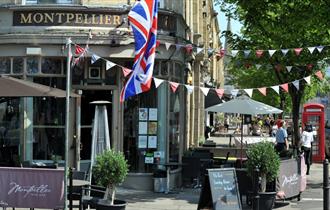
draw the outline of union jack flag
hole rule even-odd
[[[156,47],[157,25],[158,4],[158,0],[139,0],[141,1],[136,1],[129,13],[128,16],[134,36],[135,42],[135,57],[133,67],[133,72],[122,89],[120,99],[122,103],[125,100],[130,97],[149,90],[151,85],[155,57]]]

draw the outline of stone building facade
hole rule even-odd
[[[123,103],[119,101],[120,92],[126,79],[120,66],[132,68],[134,56],[134,40],[127,21],[127,14],[134,1],[130,0],[5,0],[0,2],[0,75],[7,75],[66,90],[66,61],[67,57],[66,40],[70,36],[74,47],[78,45],[84,47],[88,44],[89,53],[76,65],[70,69],[72,76],[71,89],[81,95],[81,99],[71,99],[70,103],[71,113],[69,151],[69,165],[79,168],[81,163],[88,162],[91,152],[92,127],[94,115],[94,107],[89,103],[96,100],[106,100],[112,102],[108,107],[109,128],[112,148],[123,151],[130,165],[130,173],[125,184],[129,187],[144,189],[152,189],[152,173],[155,168],[170,162],[179,163],[185,150],[196,145],[204,129],[204,96],[198,88],[210,83],[215,86],[222,85],[221,59],[208,55],[209,48],[220,49],[218,26],[212,0],[199,1],[183,0],[160,0],[158,39],[160,43],[157,52],[153,77],[165,80],[158,88],[153,87],[150,91],[131,98]],[[13,165],[18,158],[21,162],[52,162],[54,157],[63,160],[64,156],[65,116],[65,99],[51,98],[1,98],[0,109],[0,128],[3,156],[0,156],[0,165]],[[167,81],[195,85],[194,93],[189,95],[183,85],[173,94]],[[174,167],[170,174],[173,185],[180,185],[181,167]],[[188,54],[184,46],[189,44],[204,48],[203,52]],[[110,70],[106,70],[106,60],[119,64]],[[103,58],[92,64],[91,57],[94,53]],[[176,46],[183,46],[179,51]],[[166,43],[171,45],[168,49]]]

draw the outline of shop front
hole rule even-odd
[[[186,91],[182,86],[174,93],[170,90],[169,83],[165,82],[158,87],[153,86],[150,91],[131,98],[121,104],[119,100],[120,91],[125,80],[121,66],[131,68],[134,54],[134,38],[130,35],[127,20],[128,10],[122,8],[103,9],[74,6],[32,6],[21,8],[17,6],[0,9],[0,19],[4,20],[0,38],[0,74],[7,75],[66,90],[66,39],[70,36],[75,48],[78,45],[84,48],[88,43],[88,52],[70,69],[72,76],[72,90],[82,96],[78,98],[71,98],[70,106],[69,161],[70,166],[79,168],[81,162],[89,162],[91,151],[92,128],[95,108],[90,102],[98,100],[104,100],[112,102],[107,107],[108,113],[111,147],[124,152],[130,166],[130,173],[126,185],[131,187],[142,188],[134,185],[136,180],[145,177],[152,183],[152,174],[155,168],[164,168],[165,163],[180,163],[184,145],[185,122]],[[2,97],[0,101],[0,166],[19,166],[28,163],[43,163],[64,162],[65,144],[65,99],[50,97],[38,97],[12,98]],[[171,43],[173,47],[168,48],[163,44],[158,47],[155,65],[154,76],[165,81],[170,81],[180,83],[185,83],[186,72],[184,71],[185,57],[185,49],[177,50],[176,45],[185,46],[185,30],[186,26],[182,17],[178,14],[161,11],[159,15],[159,29],[158,40],[162,43]],[[174,180],[178,180],[180,167],[176,166],[171,168],[171,174]],[[106,65],[107,60],[118,65],[108,70]],[[92,54],[96,54],[101,58],[92,64],[91,59]],[[78,7],[80,12],[76,12]]]

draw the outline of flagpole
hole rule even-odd
[[[71,45],[72,43],[71,38],[67,38],[66,46],[68,51],[67,56],[67,67],[66,86],[66,121],[65,128],[65,155],[64,174],[64,210],[67,210],[67,184],[68,178],[67,180],[68,174],[68,154],[69,134],[70,107],[70,103],[71,81]]]

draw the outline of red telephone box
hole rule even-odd
[[[312,125],[313,127],[314,137],[314,141],[312,144],[312,158],[313,162],[322,162],[325,158],[325,120],[324,107],[322,104],[312,103],[310,104],[305,104],[303,108],[302,119],[302,129],[304,129],[305,124]]]

